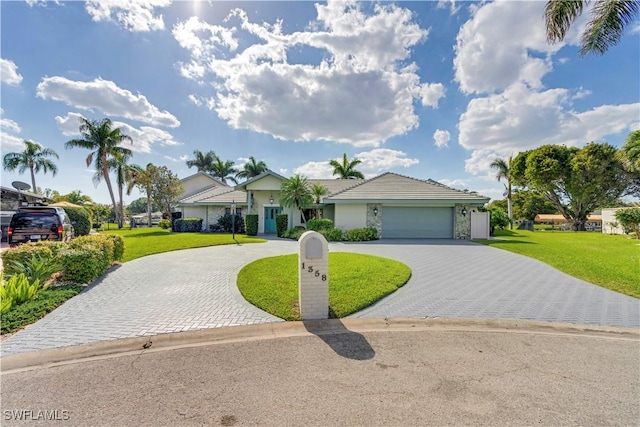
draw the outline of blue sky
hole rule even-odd
[[[451,186],[477,191],[492,198],[502,198],[503,187],[489,166],[492,160],[549,143],[581,146],[593,140],[620,146],[630,131],[640,128],[640,24],[632,23],[621,43],[603,56],[579,58],[577,43],[585,19],[579,20],[563,43],[547,45],[542,16],[544,2],[462,2],[458,1],[346,3],[282,2],[188,2],[164,0],[70,2],[10,1],[1,2],[1,95],[2,153],[21,151],[24,138],[59,152],[58,175],[36,175],[37,186],[65,193],[78,189],[100,203],[110,202],[105,184],[92,185],[93,170],[85,166],[86,150],[64,148],[65,142],[78,136],[79,117],[99,120],[107,116],[133,139],[133,163],[165,165],[182,178],[196,172],[184,164],[195,150],[210,151],[241,166],[249,156],[265,161],[271,169],[288,177],[298,172],[311,178],[332,178],[328,161],[344,154],[362,159],[361,169],[369,178],[387,170],[422,179],[431,178]],[[17,180],[30,182],[29,176],[2,171],[2,186]],[[126,201],[139,197],[136,191]]]

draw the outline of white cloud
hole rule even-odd
[[[164,130],[147,126],[143,126],[136,128],[126,123],[118,121],[113,121],[112,127],[121,129],[122,133],[131,137],[133,142],[123,142],[123,146],[130,149],[135,152],[146,153],[151,153],[153,144],[159,144],[162,146],[170,146],[181,145],[181,143],[175,140],[171,134]],[[78,113],[70,112],[65,116],[56,116],[55,119],[64,136],[68,136],[72,138],[80,136],[79,130],[80,120],[83,116]]]
[[[461,190],[468,189],[468,185],[466,180],[460,179],[441,179],[436,181],[451,188],[453,188]]]
[[[450,15],[454,15],[460,10],[461,6],[462,5],[456,5],[456,0],[439,0],[437,4],[437,8],[442,9],[446,8],[448,7],[450,11]]]
[[[16,122],[10,119],[6,118],[4,114],[4,110],[0,107],[0,128],[16,133],[20,133],[22,129],[20,127]]]
[[[302,175],[312,179],[326,179],[335,178],[332,174],[333,170],[333,167],[329,165],[328,160],[323,162],[309,162],[305,164],[294,169],[293,173]]]
[[[638,21],[636,21],[629,31],[629,34],[633,35],[634,34],[640,34],[640,22]]]
[[[165,27],[162,14],[157,14],[155,9],[159,9],[169,6],[172,0],[90,0],[86,2],[86,11],[91,16],[92,20],[97,22],[104,21],[109,21],[116,22],[125,29],[132,32],[146,32],[158,30],[163,30]]]
[[[47,6],[47,5],[52,3],[57,5],[61,4],[59,0],[25,0],[27,4],[31,7],[36,6]]]
[[[288,172],[288,169],[286,168],[279,168],[278,173],[283,176],[286,176]]]
[[[305,31],[283,34],[282,22],[257,24],[250,21],[244,11],[236,8],[225,21],[225,26],[210,25],[194,17],[174,25],[173,34],[180,45],[191,53],[190,63],[178,63],[182,75],[198,81],[209,80],[216,92],[207,105],[232,127],[268,134],[280,139],[298,141],[324,140],[361,146],[378,146],[388,138],[405,133],[418,126],[418,118],[414,111],[414,101],[419,99],[426,105],[437,107],[438,101],[444,94],[444,85],[420,81],[415,64],[407,62],[415,45],[425,40],[429,32],[415,24],[409,10],[386,4],[375,4],[371,15],[364,14],[357,2],[330,2],[325,5],[317,4],[317,21],[312,22]],[[317,52],[317,61],[313,63],[288,63],[288,51],[293,49]],[[237,44],[239,39],[256,41],[247,46]],[[203,99],[194,97],[189,99],[197,105],[204,105]]]
[[[3,153],[5,153],[9,150],[14,149],[22,151],[24,147],[23,139],[7,133],[3,131],[0,131],[0,137],[2,148]]]
[[[197,106],[206,106],[209,110],[213,110],[215,107],[215,100],[213,97],[207,98],[199,96],[194,94],[190,94],[188,97],[189,101],[196,105]]]
[[[388,170],[401,167],[407,168],[411,166],[420,163],[418,159],[407,158],[406,153],[398,150],[377,148],[369,151],[357,153],[353,156],[363,162],[355,168],[364,174],[366,178],[370,178]],[[293,170],[295,174],[301,174],[313,179],[327,179],[336,178],[333,175],[333,168],[328,161],[322,162],[309,162]],[[337,158],[338,162],[342,162],[342,158]]]
[[[1,82],[9,85],[16,86],[20,84],[23,78],[17,71],[17,66],[13,61],[2,58],[0,58],[0,74]]]
[[[434,133],[433,137],[434,139],[434,145],[439,148],[446,147],[448,147],[448,144],[450,140],[450,134],[447,130],[443,130],[437,129]]]
[[[120,88],[114,82],[98,78],[90,82],[74,81],[58,76],[43,78],[37,87],[37,96],[46,99],[51,99],[64,102],[70,106],[90,111],[98,110],[105,115],[119,117],[159,126],[172,127],[178,127],[180,123],[175,116],[167,111],[161,111],[147,100],[146,96],[139,94],[135,95],[128,90]]]

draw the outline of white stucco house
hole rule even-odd
[[[467,239],[471,236],[471,214],[491,199],[471,192],[456,190],[432,180],[422,180],[388,172],[370,179],[340,179],[308,180],[310,184],[318,183],[327,187],[328,192],[319,205],[310,206],[304,215],[309,219],[318,208],[323,218],[330,218],[337,228],[344,230],[355,228],[374,227],[381,238],[444,238]],[[303,224],[300,212],[281,206],[279,200],[281,183],[286,178],[269,170],[234,187],[229,186],[202,172],[183,179],[184,195],[178,204],[178,208],[184,217],[202,217],[205,229],[215,224],[220,216],[231,212],[231,204],[235,204],[238,215],[259,214],[258,234],[276,233],[275,216],[280,213],[289,215],[289,227]]]

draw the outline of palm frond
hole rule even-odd
[[[640,7],[640,3],[636,0],[602,0],[596,2],[591,12],[592,18],[588,23],[581,40],[582,46],[579,55],[584,56],[588,54],[604,54],[610,47],[618,44],[626,26],[633,21],[638,14]]]
[[[564,40],[565,36],[571,25],[577,17],[581,15],[586,3],[584,0],[551,0],[547,2],[544,11],[544,16],[547,33],[547,42],[554,43]]]

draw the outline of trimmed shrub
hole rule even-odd
[[[636,238],[640,239],[640,208],[629,208],[616,211],[615,216],[616,218],[622,225],[626,234],[636,233]]]
[[[90,212],[86,209],[82,207],[63,207],[69,217],[70,220],[73,225],[76,236],[82,236],[89,235],[92,227],[92,224]]]
[[[163,219],[159,221],[158,226],[163,229],[169,229],[171,226],[171,221],[167,219]]]
[[[370,227],[368,228],[357,228],[344,231],[343,236],[343,240],[348,241],[366,241],[375,240],[378,238],[377,233],[377,229]]]
[[[94,266],[86,266],[88,267],[71,265],[62,260],[63,268],[63,277],[74,281],[81,280],[73,275],[78,274],[83,281],[79,283],[86,283],[104,274],[114,259],[115,245],[114,240],[103,235],[95,235],[91,236],[83,236],[75,239],[69,243],[69,249],[81,252],[87,252],[87,256],[91,258],[91,261],[87,260],[84,264],[94,264]],[[75,256],[71,256],[66,252],[62,252],[61,257],[76,260]]]
[[[231,233],[234,229],[232,227],[235,216],[235,233],[242,234],[244,233],[244,221],[241,215],[237,215],[225,214],[219,218],[217,224],[223,231],[227,233]]]
[[[288,222],[288,215],[286,214],[277,214],[276,217],[276,232],[278,237],[279,237],[292,238],[290,237],[286,237],[285,234],[287,230]],[[297,239],[299,236],[295,238]]]
[[[54,258],[52,250],[47,246],[28,243],[3,251],[1,255],[5,274],[11,275],[23,272],[16,267],[16,263],[23,264],[30,262],[32,258],[37,257],[52,262]]]
[[[291,239],[298,240],[303,233],[307,231],[304,227],[300,226],[296,226],[296,227],[286,230],[281,237]]]
[[[256,236],[258,232],[258,214],[249,214],[245,215],[245,226],[246,234],[249,236]]]
[[[334,228],[334,225],[332,219],[311,219],[307,221],[306,226],[307,230],[318,231],[326,230],[330,230]]]
[[[326,240],[330,242],[341,241],[343,236],[342,237],[343,234],[341,230],[337,228],[333,228],[329,229],[323,229],[318,232],[323,235],[326,239]]]
[[[60,251],[60,257],[63,270],[62,279],[69,282],[78,283],[89,283],[98,277],[104,274],[109,264],[105,262],[104,253],[96,246],[88,245],[81,248],[68,248]]]
[[[123,257],[125,249],[125,244],[124,240],[120,235],[110,234],[104,234],[103,236],[107,238],[112,240],[114,245],[113,256],[113,261],[121,261]]]
[[[58,253],[60,249],[68,247],[66,242],[47,240],[42,240],[37,242],[33,243],[37,247],[45,247],[50,249],[53,255],[53,258],[56,258]]]
[[[202,229],[203,218],[181,218],[174,221],[175,230],[178,232],[200,232]]]

